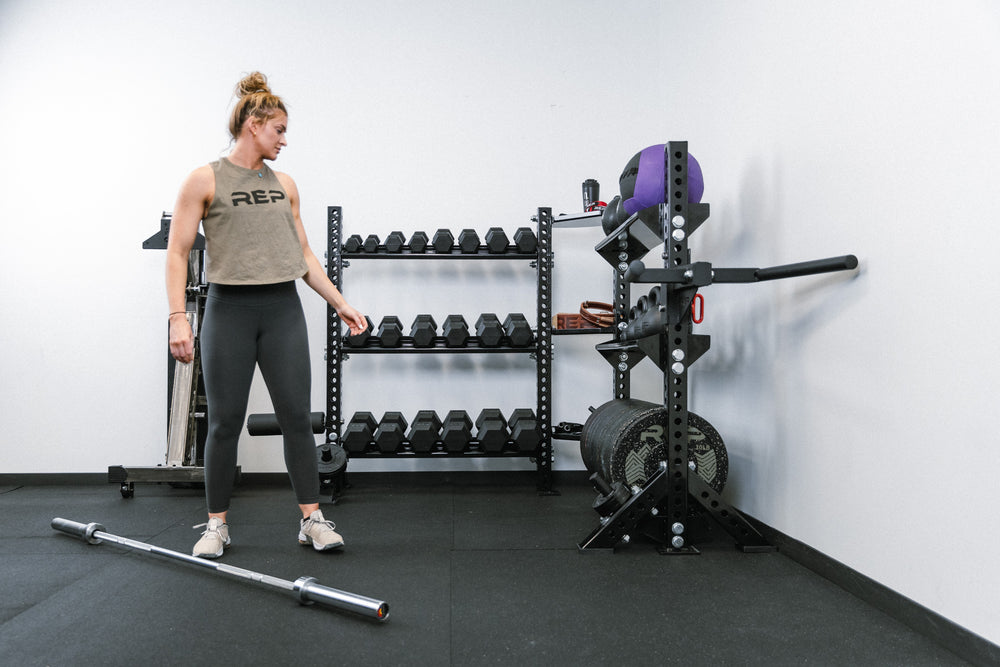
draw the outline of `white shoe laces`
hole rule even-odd
[[[211,532],[218,533],[221,535],[220,531],[221,527],[226,526],[226,523],[221,523],[215,528],[208,527],[210,523],[206,522],[199,524],[195,525],[191,528],[196,529],[205,527],[207,529],[201,534],[204,536]]]
[[[314,525],[326,526],[327,529],[333,531],[335,528],[335,524],[331,521],[324,518],[322,521],[318,521],[309,517],[305,519],[303,526],[303,530],[308,529],[311,524]]]

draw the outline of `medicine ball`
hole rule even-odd
[[[629,215],[664,202],[665,188],[664,172],[665,168],[664,144],[650,146],[635,154],[626,165],[619,179],[620,192],[624,210]],[[700,203],[704,190],[703,175],[699,164],[692,154],[688,153],[688,202]]]
[[[608,204],[602,214],[602,227],[606,235],[610,235],[613,231],[629,218],[629,214],[624,210],[621,196],[616,195]]]

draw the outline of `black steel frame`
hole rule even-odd
[[[597,349],[615,368],[615,398],[628,398],[627,372],[644,357],[650,357],[663,372],[663,401],[666,408],[666,459],[656,473],[578,545],[580,550],[613,550],[617,545],[629,542],[632,534],[646,534],[662,544],[661,553],[698,553],[686,538],[690,501],[694,501],[736,540],[737,547],[744,551],[769,551],[775,548],[734,508],[696,474],[689,474],[690,446],[688,434],[689,367],[709,349],[710,337],[692,333],[692,304],[698,288],[717,282],[754,282],[857,268],[857,258],[851,255],[769,268],[716,269],[706,262],[690,263],[689,236],[709,217],[709,204],[688,202],[688,142],[669,142],[665,148],[665,203],[659,206],[663,269],[647,269],[639,259],[650,249],[638,246],[626,231],[637,219],[634,215],[597,246],[597,252],[615,267],[615,324],[623,323],[630,299],[628,283],[659,283],[664,306],[649,316],[655,317],[658,333],[634,340],[620,339],[598,345]]]
[[[352,354],[528,354],[536,361],[536,414],[541,440],[537,450],[529,452],[520,451],[484,452],[476,449],[477,440],[470,441],[470,452],[452,453],[442,448],[420,453],[405,449],[387,454],[371,448],[363,453],[351,453],[350,457],[531,457],[536,464],[538,492],[553,493],[551,416],[552,316],[552,214],[550,208],[539,208],[533,220],[537,225],[537,247],[534,253],[523,253],[511,248],[506,253],[491,253],[483,246],[475,253],[437,253],[430,249],[423,253],[413,253],[406,244],[399,253],[389,253],[381,245],[376,252],[343,254],[343,212],[341,206],[328,206],[328,223],[327,269],[329,278],[340,291],[343,284],[343,271],[351,260],[528,260],[536,271],[537,298],[535,340],[531,347],[515,347],[503,346],[492,348],[480,346],[477,337],[471,337],[468,345],[460,348],[445,347],[443,337],[437,337],[431,347],[414,347],[408,335],[403,337],[401,346],[397,348],[382,348],[373,341],[365,346],[345,349],[340,318],[332,307],[327,308],[327,398],[325,430],[327,444],[340,444],[344,421],[342,411],[342,364]]]

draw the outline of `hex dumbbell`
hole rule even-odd
[[[360,453],[364,452],[368,445],[373,439],[377,424],[376,420],[371,412],[355,412],[345,429],[342,441],[344,449],[353,453]]]
[[[361,236],[357,234],[352,234],[345,242],[343,247],[344,253],[356,253],[361,251],[363,246],[363,240]]]
[[[398,451],[406,435],[407,422],[402,413],[393,411],[386,411],[379,422],[374,435],[374,440],[379,450],[384,453],[392,453]]]
[[[431,410],[419,410],[416,415],[410,428],[408,439],[414,452],[430,452],[439,439],[442,423],[435,411]]]
[[[463,316],[459,314],[452,314],[447,316],[442,328],[447,347],[461,347],[467,344],[469,336],[469,330],[468,325]]]
[[[428,247],[429,241],[427,234],[422,231],[416,231],[410,238],[408,243],[410,251],[413,253],[424,253]]]
[[[406,242],[405,237],[401,231],[392,231],[387,237],[384,245],[387,252],[396,254],[397,253],[401,253]]]
[[[414,347],[429,347],[433,345],[437,330],[437,326],[432,316],[428,314],[418,314],[412,324],[410,330],[410,335],[413,340]]]
[[[511,413],[509,421],[510,435],[512,440],[520,451],[535,451],[541,441],[541,434],[536,416],[533,410],[526,408],[518,408]]]
[[[357,334],[352,335],[348,334],[344,340],[349,347],[363,347],[371,336],[375,326],[369,316],[365,316],[367,326],[365,330]]]
[[[486,452],[495,453],[501,452],[509,439],[509,435],[507,422],[500,410],[495,408],[487,408],[482,410],[476,421],[477,432],[476,436],[481,449]]]
[[[504,322],[504,331],[507,336],[512,347],[527,347],[532,343],[533,337],[531,328],[525,317],[522,313],[509,313]]]
[[[477,232],[473,229],[463,229],[459,235],[458,240],[460,251],[465,254],[473,254],[479,251],[480,240]]]
[[[432,240],[432,245],[436,253],[443,254],[447,254],[453,252],[454,241],[454,237],[449,229],[437,229]]]
[[[376,253],[378,249],[380,244],[380,240],[378,236],[374,234],[370,234],[365,240],[363,244],[363,251],[366,253]]]
[[[447,451],[451,453],[459,453],[464,451],[468,446],[472,438],[472,422],[467,412],[463,410],[451,410],[447,414],[441,428],[441,438]]]
[[[504,230],[499,227],[491,227],[488,231],[485,237],[486,245],[489,253],[494,254],[500,254],[506,252],[507,248],[509,244],[509,240]]]
[[[391,348],[400,347],[402,343],[403,332],[402,323],[398,317],[394,315],[387,315],[381,320],[378,331],[378,338],[382,347]]]
[[[537,238],[534,231],[530,228],[526,227],[521,227],[516,230],[514,236],[514,242],[519,253],[532,253],[536,252],[537,246]]]
[[[496,347],[500,345],[502,341],[504,333],[503,327],[496,314],[492,313],[482,313],[476,323],[476,335],[478,336],[480,344],[485,347]]]

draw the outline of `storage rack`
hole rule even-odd
[[[578,545],[581,551],[614,549],[617,544],[628,542],[631,534],[644,533],[662,544],[661,553],[699,553],[687,540],[686,525],[689,515],[689,500],[699,506],[736,540],[737,547],[744,551],[770,551],[775,548],[734,508],[697,474],[689,474],[690,442],[687,434],[690,367],[709,349],[710,337],[693,333],[692,304],[699,288],[716,283],[748,283],[854,269],[859,265],[856,256],[849,255],[766,268],[717,268],[707,262],[692,262],[687,240],[709,218],[709,204],[688,202],[688,142],[669,142],[665,147],[665,203],[658,207],[663,268],[647,269],[639,259],[653,248],[638,241],[629,228],[640,220],[635,213],[594,248],[620,274],[616,280],[616,325],[622,296],[628,304],[628,282],[659,284],[661,301],[647,335],[637,338],[621,336],[596,348],[617,370],[629,369],[647,355],[663,372],[664,429],[667,458],[643,487],[624,492],[625,501],[601,520],[601,525]],[[605,502],[615,493],[605,480],[598,502]],[[628,397],[616,391],[616,398]]]
[[[534,345],[527,347],[504,346],[493,348],[480,346],[476,337],[470,337],[469,344],[462,347],[447,347],[437,338],[431,347],[414,347],[410,338],[404,336],[402,346],[395,348],[383,348],[373,344],[349,348],[349,354],[528,354],[536,361],[536,415],[541,444],[533,451],[485,452],[475,448],[476,440],[471,440],[469,451],[454,453],[438,448],[430,452],[415,452],[405,449],[387,453],[370,449],[362,453],[351,452],[350,457],[530,457],[536,464],[538,492],[553,494],[551,424],[551,376],[552,342],[551,308],[552,248],[551,244],[552,214],[550,208],[542,207],[532,219],[537,225],[537,247],[534,253],[519,252],[511,245],[505,253],[490,253],[483,245],[474,253],[436,253],[431,246],[423,253],[412,252],[407,244],[397,253],[388,253],[381,245],[375,253],[362,252],[348,254],[349,260],[416,260],[439,261],[456,260],[487,261],[514,260],[529,261],[536,272],[536,327],[533,331]],[[325,430],[327,444],[340,445],[344,422],[342,411],[342,366],[345,354],[341,321],[332,305],[327,308],[327,398]],[[328,223],[327,273],[334,285],[341,291],[343,280],[343,269],[349,265],[343,253],[343,212],[341,206],[328,206]]]
[[[579,545],[579,549],[612,549],[622,541],[627,542],[631,532],[642,531],[665,546],[660,548],[663,553],[697,553],[697,549],[680,539],[687,521],[689,493],[735,538],[744,550],[763,550],[772,548],[748,522],[695,474],[689,474],[690,446],[688,435],[688,368],[709,348],[709,338],[692,332],[691,304],[700,284],[707,284],[700,277],[685,284],[661,282],[666,314],[664,333],[641,340],[613,341],[597,345],[597,349],[615,369],[615,399],[629,398],[628,371],[644,357],[649,356],[663,371],[663,402],[667,412],[664,428],[667,457],[660,470],[614,514],[610,516]],[[665,148],[665,203],[659,208],[663,266],[666,270],[692,267],[688,238],[709,216],[709,205],[688,202],[687,142],[669,142]],[[628,227],[637,222],[635,214],[594,248],[615,270],[615,325],[624,321],[630,298],[630,283],[638,280],[632,264],[650,251],[628,234]]]

